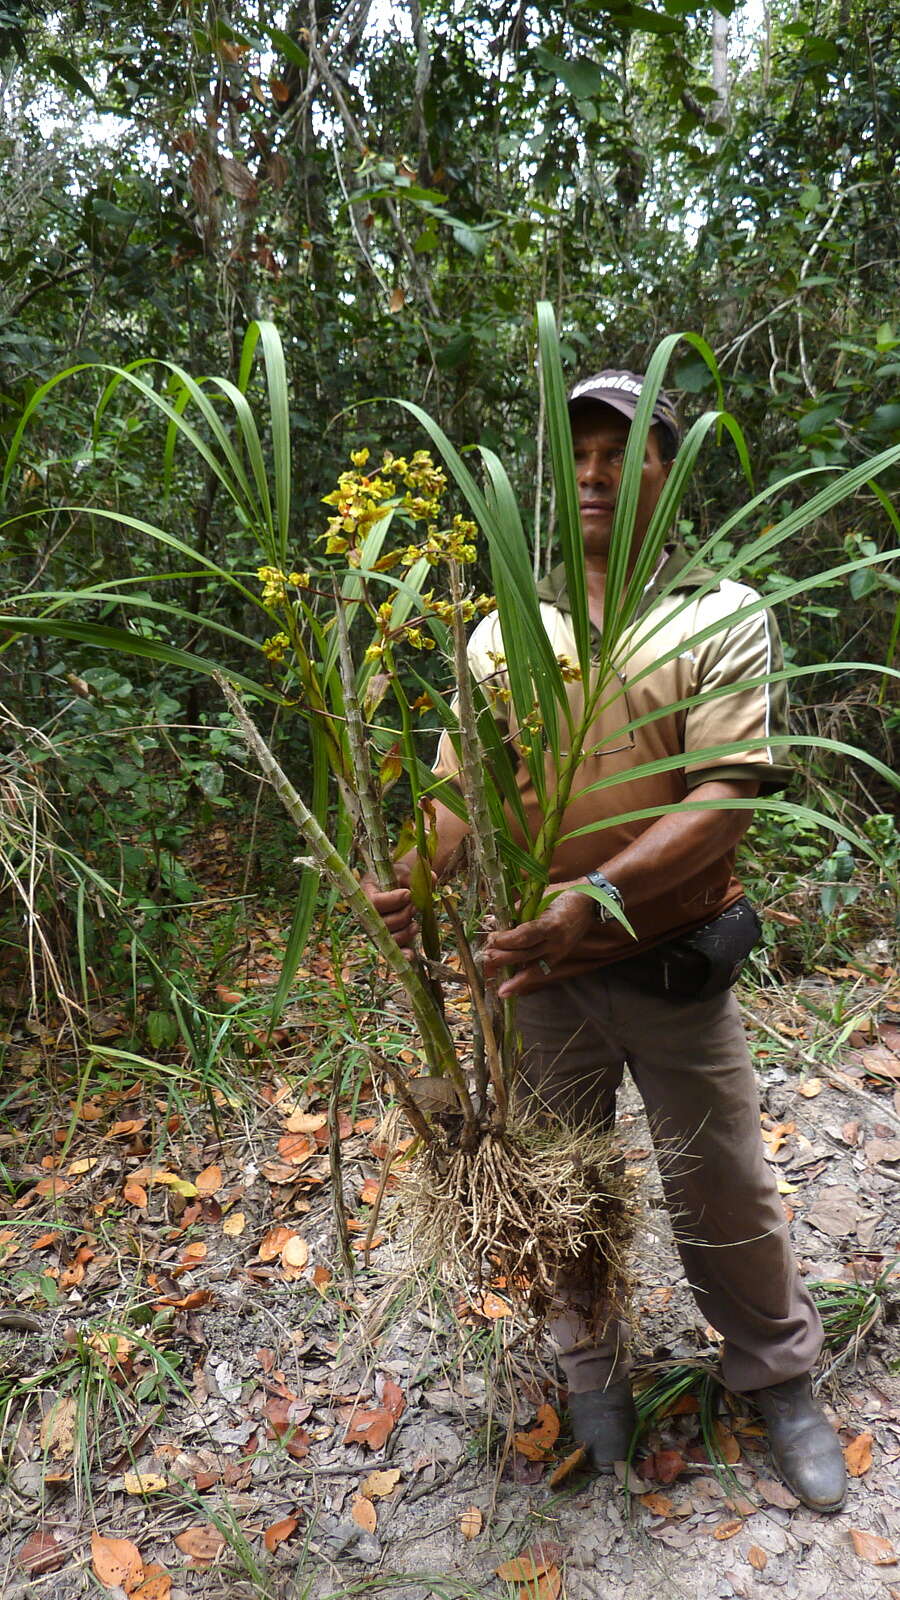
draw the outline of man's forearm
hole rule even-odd
[[[622,894],[626,909],[672,890],[704,869],[738,844],[752,820],[751,810],[693,810],[685,808],[659,817],[635,841],[601,863],[601,870]],[[758,783],[711,781],[692,790],[688,801],[724,801],[735,798],[754,798],[758,791]]]

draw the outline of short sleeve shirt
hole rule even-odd
[[[787,698],[784,681],[770,681],[784,665],[777,623],[754,589],[689,563],[685,551],[674,548],[649,586],[634,622],[617,647],[614,677],[586,741],[551,866],[551,881],[571,880],[602,866],[652,824],[660,809],[686,800],[698,785],[713,779],[754,780],[765,794],[782,789],[791,771],[786,762]],[[567,962],[554,969],[553,980],[609,963],[712,920],[737,900],[744,891],[734,875],[734,851],[730,851],[674,889],[642,902],[629,914],[638,942],[616,924],[597,924]],[[470,666],[506,732],[513,760],[522,737],[509,696],[499,616],[493,611],[474,628],[468,648]],[[561,567],[539,586],[542,619],[556,653],[574,662],[578,654]],[[530,837],[518,840],[527,847],[539,830],[543,815],[524,760],[518,761],[517,778]],[[443,734],[434,771],[451,779],[459,766],[451,739]],[[578,680],[567,685],[574,720],[583,712],[583,685]],[[677,763],[660,771],[638,770],[672,757]],[[552,759],[548,753],[547,787],[553,789]]]

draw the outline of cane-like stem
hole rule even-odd
[[[422,1038],[430,1070],[437,1076],[448,1075],[455,1089],[466,1125],[474,1125],[475,1115],[465,1076],[457,1058],[451,1036],[417,970],[406,960],[378,912],[374,910],[351,869],[292,785],[248,714],[235,687],[218,672],[214,677],[236,718],[245,743],[304,839],[317,865],[346,902],[406,994]]]
[[[386,890],[396,886],[383,810],[375,790],[368,758],[363,720],[357,692],[355,671],[345,611],[338,584],[334,583],[335,622],[338,644],[338,657],[343,697],[347,738],[354,770],[355,785],[363,826],[364,838],[360,841],[379,889]]]
[[[441,897],[444,911],[450,921],[472,997],[481,1033],[485,1060],[500,1119],[505,1122],[508,1110],[508,1096],[494,1024],[480,972],[466,935],[465,929],[449,894],[445,892]]]
[[[453,608],[453,631],[461,762],[458,775],[468,812],[475,865],[487,888],[491,903],[490,908],[501,928],[508,928],[512,923],[484,776],[484,754],[479,736],[471,682],[462,600],[459,566],[454,560],[449,567]]]

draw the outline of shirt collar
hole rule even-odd
[[[719,587],[719,582],[712,568],[696,563],[689,565],[693,559],[683,545],[677,543],[669,548],[667,555],[646,587],[636,614],[636,619],[645,614],[663,591],[685,590],[704,586],[713,589]],[[561,562],[536,586],[539,598],[563,611],[571,613],[571,605],[566,584],[565,566]]]

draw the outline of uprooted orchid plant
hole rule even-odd
[[[70,607],[115,599],[162,620],[186,616],[167,601],[130,597],[115,581],[64,594],[28,595],[29,612],[0,617],[10,634],[51,634],[216,675],[248,747],[303,837],[306,863],[272,1014],[289,994],[322,880],[343,897],[406,999],[427,1060],[430,1095],[401,1061],[372,1056],[392,1084],[419,1141],[413,1207],[420,1240],[477,1282],[495,1274],[536,1313],[547,1309],[559,1264],[579,1248],[591,1250],[600,1277],[620,1267],[628,1199],[611,1146],[524,1111],[516,1092],[521,1063],[512,1004],[499,1004],[481,977],[479,950],[485,927],[533,919],[550,893],[548,877],[591,727],[602,712],[620,711],[623,737],[634,731],[620,676],[634,652],[639,605],[708,434],[728,431],[749,474],[746,447],[736,420],[722,409],[708,411],[687,432],[635,562],[630,559],[642,464],[655,399],[680,335],[663,340],[650,362],[626,451],[614,518],[602,639],[591,632],[566,391],[553,312],[541,304],[537,324],[549,443],[577,659],[558,658],[545,630],[514,490],[497,454],[482,447],[479,479],[433,420],[409,401],[399,401],[439,454],[356,451],[328,501],[333,512],[311,559],[291,560],[289,390],[275,327],[255,323],[247,335],[239,380],[197,379],[169,363],[157,389],[144,362],[108,372],[97,425],[120,385],[128,385],[165,416],[167,463],[179,438],[198,454],[256,538],[265,563],[254,576],[224,569],[159,526],[99,507],[85,508],[174,550],[196,571],[229,585],[266,618],[263,643],[199,615],[188,619],[219,652],[188,654],[158,639],[69,618]],[[868,485],[898,530],[900,523],[873,480],[900,459],[900,445],[828,481],[807,502],[754,534],[708,583],[735,574]],[[393,858],[410,849],[416,854],[411,886],[421,931],[421,948],[412,962],[400,951],[359,885],[353,857],[385,888],[393,884]],[[313,777],[306,798],[297,793],[246,708],[248,695],[304,717],[310,732]],[[468,822],[470,896],[465,903],[433,875],[435,798]],[[496,608],[502,642],[502,680],[475,682],[467,662],[466,629],[477,614]],[[765,520],[768,503],[808,474],[798,473],[755,495],[689,557],[698,568],[713,545]],[[885,550],[772,589],[755,607],[773,606],[897,555]],[[476,1027],[474,1046],[454,1040],[445,1018],[441,984],[449,978],[469,984]],[[258,345],[263,352],[269,399],[271,467],[246,393]],[[872,846],[840,821],[782,800],[733,801],[814,818],[871,855]],[[230,670],[220,646],[230,638],[245,652],[261,651],[269,666],[260,680]],[[456,781],[436,777],[429,761],[436,723],[456,751]],[[542,822],[536,837],[529,836],[516,775],[521,762],[540,801]],[[392,844],[384,794],[402,779],[409,821]],[[476,594],[467,580],[480,545],[489,559],[493,596]],[[838,740],[795,740],[855,757],[897,783],[884,764]],[[729,693],[828,668],[786,667],[728,688]],[[606,779],[607,785],[687,763],[675,755]],[[63,374],[35,394],[15,436],[6,475],[12,470],[29,416]],[[717,379],[714,357],[702,338],[686,335]],[[723,762],[745,747],[737,740],[704,753]],[[840,666],[900,676],[893,668],[841,661]],[[234,434],[222,422],[221,401],[234,408]],[[641,641],[653,638],[653,615],[641,621]],[[454,489],[469,515],[452,509]]]

